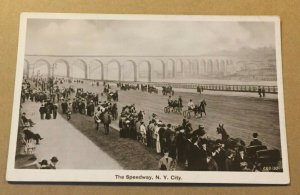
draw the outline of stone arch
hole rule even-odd
[[[165,61],[161,59],[154,59],[152,60],[151,61],[151,78],[152,80],[161,81],[164,79],[165,79],[165,75],[166,65]]]
[[[107,63],[107,72],[106,76],[107,74],[107,79],[110,80],[112,79],[108,79],[113,73],[109,71],[110,67],[110,64],[111,66],[114,62],[117,66],[117,70],[118,68],[117,73],[117,79],[115,80],[121,81],[121,65],[119,61],[114,59],[110,61]],[[112,80],[114,80],[113,78]]]
[[[175,69],[176,73],[183,73],[183,60],[181,59],[176,59],[175,64]]]
[[[151,65],[150,61],[146,60],[139,62],[138,66],[139,70],[138,73],[140,75],[141,66],[144,64],[146,64],[148,69],[147,72],[147,81],[150,82],[151,82],[151,74],[152,76],[151,72],[152,74]]]
[[[183,78],[187,72],[189,75],[191,71],[190,72],[191,66],[191,60],[189,59],[180,59],[182,63],[182,65],[181,63]]]
[[[71,63],[72,66],[72,77],[76,76],[75,73],[75,69],[73,67],[77,65],[74,65],[75,62],[81,62],[81,63],[83,66],[84,75],[83,76],[84,79],[88,79],[88,66],[85,60],[79,58],[75,60]],[[81,69],[80,66],[79,68]]]
[[[201,59],[200,62],[200,71],[198,72],[202,73],[206,73],[207,72],[206,61],[203,59]]]
[[[51,77],[51,69],[50,71],[51,67],[51,66],[49,62],[45,59],[39,59],[35,61],[33,65],[33,76],[35,72],[35,69],[38,67],[36,67],[39,62],[44,62],[46,64],[47,68],[47,73],[48,77]]]
[[[226,67],[224,59],[223,58],[220,62],[220,72],[224,73],[226,71]]]
[[[126,73],[125,66],[126,62],[128,64],[129,62],[132,66],[133,70],[133,81],[137,81],[137,63],[133,60],[127,60],[123,62],[122,65],[123,68],[121,78],[122,76],[125,81],[125,79],[123,75],[125,74],[129,75]]]
[[[192,59],[191,62],[191,66],[192,74],[198,75],[199,73],[199,61],[196,59]]]
[[[230,60],[228,59],[226,59],[226,65],[230,65]]]
[[[176,72],[175,64],[176,64],[175,60],[171,59],[168,59],[165,65],[165,69],[164,74],[165,76],[164,77],[165,79],[168,75],[169,64],[171,61],[171,67],[172,71],[171,69],[171,74],[170,78],[175,78]]]
[[[213,63],[212,59],[208,59],[206,65],[207,63],[207,71],[208,73],[212,73],[213,71]]]
[[[59,59],[55,60],[53,64],[54,65],[53,69],[54,67],[53,73],[53,77],[55,73],[56,64],[60,62],[63,62],[64,66],[65,64],[66,70],[66,76],[69,77],[70,77],[70,67],[69,62],[63,59]]]
[[[214,65],[213,72],[215,73],[219,73],[220,68],[219,65],[219,60],[217,59],[214,60],[214,63],[213,67]]]
[[[96,73],[97,76],[98,74],[97,70],[100,68],[101,71],[100,76],[100,80],[104,80],[104,65],[102,61],[98,59],[94,59],[90,61],[89,64],[90,69],[89,72],[89,78],[97,80],[98,79],[96,76],[95,78],[93,73]],[[97,64],[94,69],[93,65],[93,62],[97,62]]]

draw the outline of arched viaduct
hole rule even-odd
[[[216,75],[220,74],[224,75],[231,74],[239,70],[242,70],[247,64],[256,63],[252,61],[230,57],[220,56],[83,56],[51,55],[25,55],[24,64],[24,73],[26,77],[31,77],[37,74],[36,70],[41,66],[45,66],[47,70],[46,73],[48,77],[57,76],[57,72],[58,66],[64,66],[65,71],[64,72],[66,77],[103,80],[115,80],[122,81],[125,74],[129,73],[133,75],[132,81],[140,81],[142,78],[151,83],[153,74],[159,75],[161,79],[176,78],[186,78],[190,76],[200,75]],[[109,72],[114,72],[115,76],[114,78],[110,78]],[[81,71],[81,75],[77,75],[78,71]],[[267,63],[262,61],[258,63]],[[129,67],[131,69],[126,71]]]

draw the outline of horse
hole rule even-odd
[[[194,111],[196,116],[196,114],[200,114],[200,117],[202,117],[202,113],[204,113],[206,117],[206,112],[205,108],[207,104],[205,100],[202,100],[200,103],[200,105],[195,107]]]
[[[217,128],[217,134],[221,134],[222,138],[221,138],[225,146],[225,148],[232,149],[234,150],[238,148],[239,147],[243,147],[244,149],[246,145],[245,143],[242,139],[238,138],[232,138],[229,136],[224,128],[224,124],[219,124],[219,126]]]
[[[144,91],[142,92],[147,91],[147,85],[145,85],[141,84],[141,91]]]
[[[172,108],[172,112],[175,112],[180,113],[182,110],[182,108],[179,104],[178,100],[171,100],[168,102],[168,106],[164,108],[165,113],[170,113],[170,108]]]
[[[173,97],[174,93],[174,89],[173,91],[172,86],[162,86],[162,94],[165,95],[172,95]]]
[[[156,93],[157,94],[158,93],[158,89],[154,86],[150,86],[149,84],[148,89],[148,93]]]

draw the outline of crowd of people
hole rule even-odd
[[[40,143],[40,141],[44,139],[39,133],[35,132],[39,130],[34,130],[35,128],[36,122],[33,122],[33,120],[27,116],[27,113],[23,111],[22,104],[28,101],[39,103],[41,103],[41,107],[39,108],[40,118],[42,120],[46,119],[48,120],[52,118],[56,120],[58,105],[53,103],[51,93],[54,93],[55,90],[50,86],[47,80],[39,79],[41,80],[34,80],[34,85],[31,83],[25,80],[22,85],[21,94],[21,103],[20,110],[21,112],[19,128],[20,142],[24,151],[21,150],[20,153],[23,153],[27,155],[34,155],[36,148]],[[30,158],[35,160],[34,162],[23,165],[24,168],[28,167],[40,169],[56,169],[56,165],[58,162],[58,158],[54,156],[50,159],[48,164],[48,160],[44,159],[38,164],[35,156]]]
[[[197,129],[193,129],[191,124],[187,119],[183,119],[182,124],[176,125],[165,123],[154,113],[151,116],[150,120],[146,121],[144,111],[137,111],[134,104],[123,107],[119,119],[120,138],[127,138],[139,141],[144,146],[155,149],[153,150],[162,156],[158,164],[158,169],[163,170],[175,170],[179,167],[192,171],[261,171],[261,165],[252,159],[247,152],[247,147],[263,146],[262,142],[258,140],[258,133],[253,133],[253,140],[248,146],[241,144],[229,142],[230,137],[215,140],[208,137],[203,126],[199,125]],[[118,111],[117,104],[110,99],[106,101],[100,101],[98,94],[87,92],[80,88],[76,92],[71,88],[59,88],[54,81],[50,82],[42,81],[35,81],[36,89],[32,88],[29,82],[24,83],[24,91],[22,88],[22,102],[28,100],[41,103],[40,112],[41,120],[47,119],[56,118],[59,102],[63,114],[66,114],[68,119],[71,120],[71,113],[78,113],[94,117],[97,131],[99,126],[103,122],[105,132],[108,136],[111,122],[118,119]],[[37,145],[42,138],[40,135],[26,132],[26,137],[36,140]],[[180,95],[178,100],[173,100],[169,95],[168,104],[170,107],[175,102],[179,107],[183,107]],[[109,85],[104,83],[104,93],[107,97],[111,91]],[[128,90],[135,86],[118,84],[119,87]],[[31,120],[26,117],[26,112],[23,119],[31,126],[35,124]],[[188,110],[193,110],[195,106],[191,99],[188,105]],[[44,161],[40,162],[47,167],[48,162]],[[75,93],[75,98],[71,98],[73,93]],[[83,83],[79,79],[77,83]],[[139,85],[134,87],[140,88]],[[141,86],[142,89],[146,86]]]
[[[152,148],[159,154],[163,155],[159,162],[159,170],[175,170],[177,165],[184,167],[188,170],[193,171],[261,171],[261,166],[250,158],[246,152],[247,147],[252,147],[263,146],[262,142],[258,140],[258,133],[253,133],[253,139],[248,146],[241,144],[236,144],[232,146],[227,144],[226,140],[219,139],[215,140],[209,138],[206,133],[203,126],[199,125],[198,129],[193,129],[191,123],[184,118],[181,125],[174,126],[171,124],[165,124],[159,119],[157,115],[153,113],[151,118],[147,124],[146,124],[143,111],[137,112],[133,105],[123,107],[119,121],[120,135],[121,138],[128,138],[139,141],[147,147]]]

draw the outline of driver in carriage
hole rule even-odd
[[[188,106],[188,110],[189,110],[193,111],[195,107],[194,103],[193,102],[191,98],[187,105]]]

